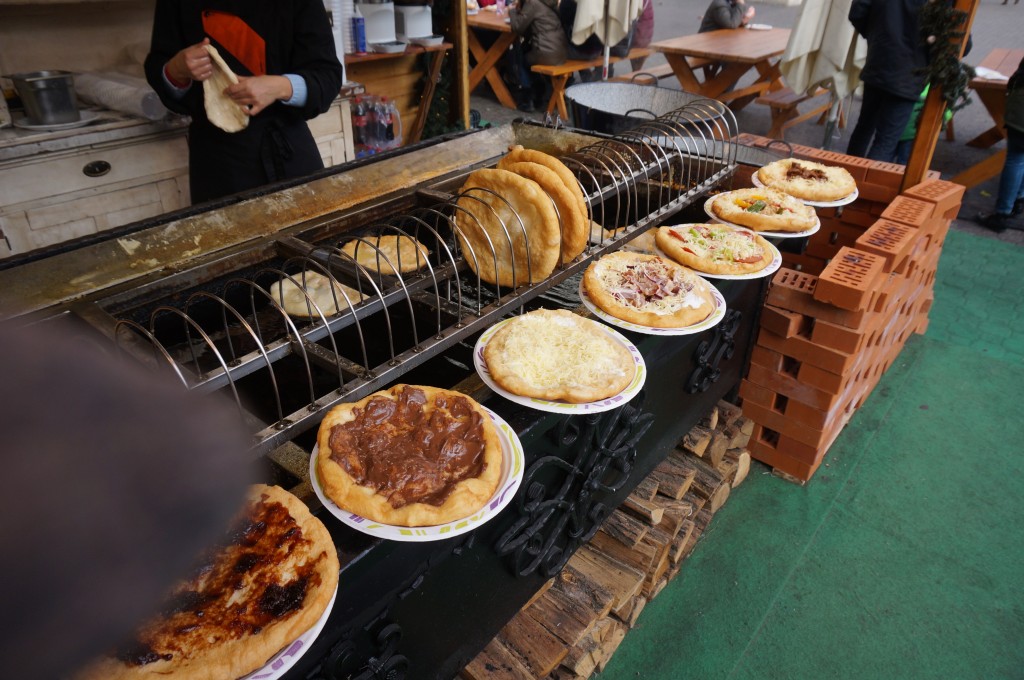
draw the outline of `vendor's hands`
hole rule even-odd
[[[745,25],[749,23],[753,18],[755,14],[755,8],[752,6],[750,6],[743,15],[743,19],[742,24]]]
[[[240,76],[238,83],[230,86],[224,90],[224,94],[237,104],[250,116],[255,116],[268,106],[278,100],[289,100],[293,95],[291,83],[287,77],[266,75],[264,76],[244,77]]]
[[[181,83],[186,83],[193,80],[202,81],[212,77],[214,67],[209,53],[206,48],[210,41],[207,37],[200,43],[192,45],[181,50],[166,65],[169,76],[175,81]]]

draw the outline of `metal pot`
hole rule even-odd
[[[621,132],[700,100],[709,101],[704,97],[683,91],[635,83],[601,81],[572,85],[565,90],[565,98],[570,102],[573,125],[578,128],[612,134]],[[702,107],[700,118],[706,120],[717,118],[722,114],[706,115],[706,111],[714,110],[721,112],[725,106],[713,101],[711,107]]]
[[[45,70],[33,72],[15,74],[10,77],[25,108],[26,122],[33,125],[52,125],[75,122],[80,119],[75,93],[72,73],[54,70]]]

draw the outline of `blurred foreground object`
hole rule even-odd
[[[127,637],[138,622],[151,613],[174,582],[185,574],[200,550],[213,542],[240,505],[251,474],[237,417],[225,404],[185,391],[144,370],[119,360],[86,341],[37,330],[0,329],[0,460],[7,485],[0,497],[0,545],[4,546],[0,611],[6,612],[0,627],[0,657],[5,659],[4,676],[24,680],[61,677],[92,656]]]

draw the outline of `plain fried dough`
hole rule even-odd
[[[543,191],[548,194],[553,202],[561,222],[560,228],[561,238],[561,260],[563,264],[574,260],[586,247],[587,236],[586,231],[587,222],[585,214],[580,213],[577,201],[555,172],[544,166],[533,162],[518,162],[506,164],[505,169],[538,183]]]
[[[559,260],[561,238],[557,216],[548,196],[537,183],[506,170],[494,169],[481,169],[470,174],[460,191],[455,219],[458,239],[468,265],[485,281],[503,286],[521,285],[541,281],[553,271]]]

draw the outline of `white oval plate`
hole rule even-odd
[[[89,124],[98,118],[99,112],[95,111],[80,111],[80,116],[79,120],[57,124],[37,124],[29,123],[27,117],[20,117],[13,120],[14,127],[34,131],[59,131],[81,127]]]
[[[580,299],[586,308],[603,321],[623,329],[649,335],[670,336],[680,336],[698,333],[714,327],[724,318],[726,310],[726,303],[721,293],[712,285],[705,281],[712,294],[714,302],[714,307],[710,315],[703,320],[690,326],[678,328],[664,328],[650,327],[632,323],[610,315],[595,304],[589,296],[581,279],[579,290]],[[667,256],[663,256],[670,260]]]
[[[773,27],[772,25],[759,23],[755,23],[751,24],[748,24],[747,27],[749,30],[760,31],[767,31],[772,29]]]
[[[282,677],[310,648],[322,630],[334,605],[338,593],[337,588],[324,612],[314,625],[290,644],[273,656],[263,667],[244,676],[238,680],[275,680]]]
[[[760,278],[772,275],[781,267],[782,261],[781,253],[775,245],[766,240],[766,242],[771,249],[772,257],[771,262],[762,269],[758,271],[744,274],[717,274],[709,273],[694,269],[692,270],[703,278],[725,280],[744,280]],[[670,260],[674,259],[655,245],[655,254]],[[748,231],[752,233],[758,233],[738,225],[726,224],[738,230]],[[727,223],[719,222],[721,224]]]
[[[800,238],[812,235],[821,229],[821,224],[820,219],[815,215],[816,221],[814,226],[807,230],[799,232],[766,231],[752,230],[763,237],[784,238]],[[704,205],[705,212],[713,221],[742,229],[749,229],[751,228],[731,222],[718,217],[711,209],[711,203],[718,196],[714,196],[707,199]]]
[[[396,541],[411,542],[426,542],[448,539],[475,529],[496,516],[514,497],[523,477],[525,465],[525,454],[517,434],[502,418],[486,407],[482,407],[494,422],[502,448],[502,470],[497,490],[483,507],[471,516],[440,525],[420,527],[410,527],[391,525],[376,522],[342,509],[325,495],[316,468],[318,446],[314,446],[310,462],[310,481],[315,493],[328,511],[346,525],[367,535]]]
[[[806,204],[815,207],[840,207],[854,202],[859,197],[859,190],[855,188],[854,192],[842,198],[832,201],[814,201],[806,199],[800,199]],[[756,171],[752,176],[752,183],[759,188],[765,188],[765,186],[758,176]]]
[[[473,354],[474,365],[483,382],[498,394],[518,404],[546,412],[571,415],[576,414],[605,412],[621,406],[638,394],[646,380],[646,365],[640,351],[622,335],[613,329],[602,326],[602,329],[627,348],[634,360],[635,372],[631,383],[617,395],[596,402],[574,403],[547,400],[517,395],[502,388],[493,379],[484,359],[484,349],[487,343],[502,326],[513,319],[509,318],[496,324],[483,333],[476,343]]]

